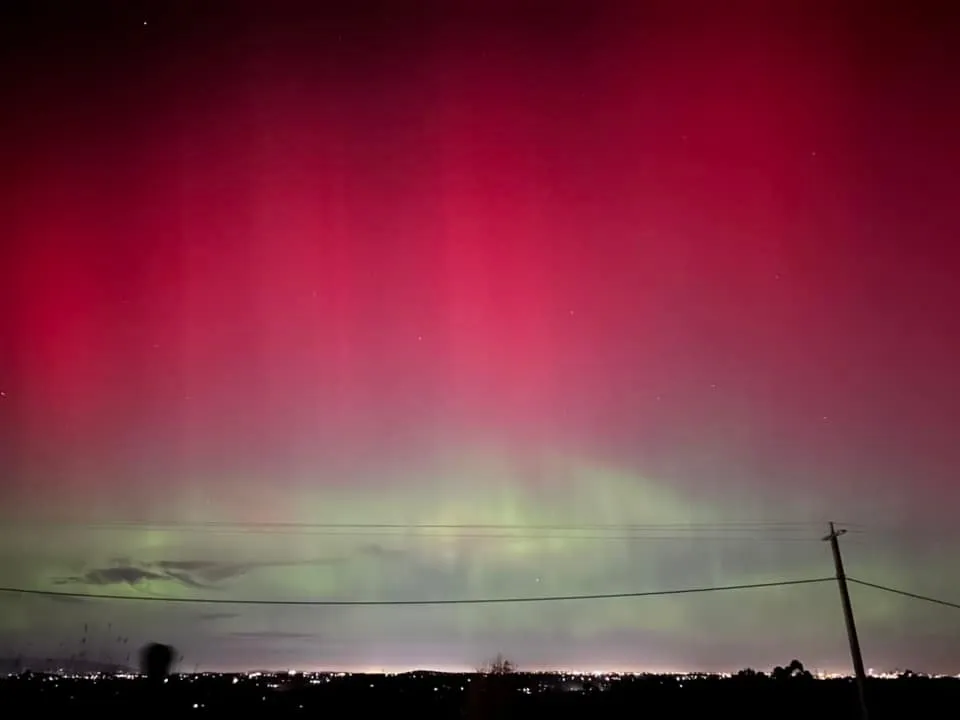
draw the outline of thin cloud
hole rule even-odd
[[[218,584],[264,569],[273,568],[313,566],[332,566],[346,564],[361,558],[371,558],[395,562],[408,555],[402,550],[384,547],[378,544],[364,544],[349,554],[298,561],[263,561],[247,563],[228,562],[206,559],[167,559],[153,562],[135,563],[127,559],[109,567],[93,568],[77,575],[54,578],[53,583],[59,585],[82,585],[100,587],[122,585],[136,587],[148,582],[169,582],[195,589],[217,589]]]
[[[131,565],[117,565],[103,568],[92,568],[79,575],[60,577],[53,580],[55,585],[81,585],[99,587],[117,586],[122,585],[132,587],[138,587],[147,582],[155,581],[164,582],[171,582],[192,588],[209,588],[210,586],[198,580],[187,573],[171,571],[165,572],[159,572],[148,567],[139,567]]]
[[[98,586],[121,585],[137,585],[150,580],[164,580],[169,578],[161,574],[133,566],[115,566],[113,567],[91,569],[80,575],[63,577],[55,579],[54,583],[59,585],[70,584],[80,584]]]
[[[202,581],[206,583],[215,583],[241,576],[243,576],[258,566],[254,564],[243,564],[222,562],[207,560],[163,560],[151,565],[164,573],[174,576],[190,577],[197,581]]]

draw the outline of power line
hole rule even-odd
[[[442,538],[511,539],[616,540],[622,541],[645,540],[749,540],[813,542],[817,540],[813,533],[805,534],[814,524],[790,523],[725,524],[665,524],[553,525],[489,524],[396,524],[300,523],[224,522],[170,523],[115,521],[113,522],[65,523],[66,526],[80,527],[94,531],[174,530],[178,532],[282,535],[289,534],[325,536],[384,536]],[[612,532],[627,533],[619,535],[605,534]]]
[[[200,531],[211,534],[269,536],[349,538],[354,537],[373,539],[382,538],[393,538],[407,540],[451,540],[464,539],[487,540],[525,540],[548,541],[552,540],[598,542],[731,542],[798,543],[819,542],[819,538],[798,536],[773,536],[738,534],[714,535],[701,534],[675,535],[651,535],[639,534],[617,535],[595,535],[547,533],[498,533],[359,531],[310,531],[299,533],[275,533],[268,531],[235,529],[214,529],[209,531]],[[180,534],[191,530],[179,530]]]
[[[953,602],[941,599],[910,592],[852,578],[848,578],[849,582],[855,583],[859,585],[927,602],[951,608],[960,609],[960,603]]]
[[[682,533],[675,530],[658,534],[630,530],[625,534],[583,534],[590,530],[571,530],[560,532],[514,532],[488,531],[469,532],[415,528],[405,530],[393,529],[374,529],[366,530],[336,529],[278,530],[256,527],[197,527],[161,528],[154,526],[93,526],[84,529],[94,532],[174,531],[181,535],[189,534],[238,536],[359,538],[396,538],[406,540],[444,540],[468,539],[494,541],[499,540],[526,540],[545,541],[556,540],[582,542],[728,542],[807,543],[820,542],[816,536],[796,533],[788,534],[745,531],[721,533],[713,531]]]
[[[82,592],[56,591],[9,587],[0,587],[0,593],[5,593],[51,597],[65,597],[83,599],[152,602],[187,604],[281,606],[315,606],[338,607],[361,606],[418,606],[504,604],[618,599],[666,596],[805,585],[827,582],[834,578],[806,579],[655,591],[618,593],[522,597],[419,600],[326,601],[322,600],[252,600],[217,598],[174,598],[150,596],[134,596],[99,594]]]
[[[444,530],[557,530],[580,531],[586,530],[601,531],[651,530],[770,531],[783,531],[819,527],[820,523],[810,521],[796,522],[774,521],[658,523],[554,524],[441,523],[353,523],[331,522],[199,521],[118,520],[85,520],[50,519],[29,522],[21,520],[8,521],[2,524],[26,524],[48,523],[63,526],[97,527],[198,528],[212,527],[217,528],[312,529],[389,529],[398,530],[421,529]]]
[[[691,542],[755,541],[760,542],[819,542],[817,538],[808,537],[747,535],[700,535],[696,534],[684,535],[645,535],[641,534],[621,535],[591,535],[569,534],[489,533],[436,532],[426,533],[376,532],[351,531],[332,532],[315,531],[303,534],[311,536],[340,537],[390,538],[415,539],[454,539],[509,540],[513,539],[581,541],[622,542],[674,541]],[[260,534],[257,530],[249,534]]]

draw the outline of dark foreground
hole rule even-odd
[[[464,718],[554,718],[691,717],[736,717],[740,719],[799,718],[858,718],[855,688],[850,680],[834,680],[750,678],[708,678],[692,679],[658,676],[583,679],[521,674],[492,676],[417,673],[393,676],[371,675],[333,676],[238,676],[220,675],[176,676],[159,686],[138,678],[66,678],[51,676],[13,676],[0,679],[0,705],[33,713],[96,711],[134,716],[139,713],[156,717],[166,714],[228,714],[269,718],[323,714],[330,717],[366,715],[371,717]],[[951,714],[960,709],[960,680],[913,678],[869,681],[868,694],[871,720]]]

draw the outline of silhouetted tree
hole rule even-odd
[[[514,674],[517,670],[516,665],[511,661],[503,656],[499,652],[494,659],[490,661],[481,668],[480,672],[484,674],[499,675]]]
[[[486,663],[478,669],[479,676],[472,681],[468,692],[463,716],[468,720],[479,720],[494,717],[503,720],[511,716],[515,692],[514,681],[511,677],[518,671],[514,663],[498,653],[494,659]]]
[[[173,662],[174,650],[171,646],[155,643],[150,643],[142,649],[140,658],[141,672],[152,682],[156,683],[161,682],[168,677]]]
[[[771,675],[775,680],[800,679],[812,679],[812,674],[804,668],[803,664],[799,660],[795,659],[786,666],[777,666],[773,671]]]

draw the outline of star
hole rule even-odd
[[[0,391],[0,398],[5,398],[7,397],[7,393],[4,391]]]

